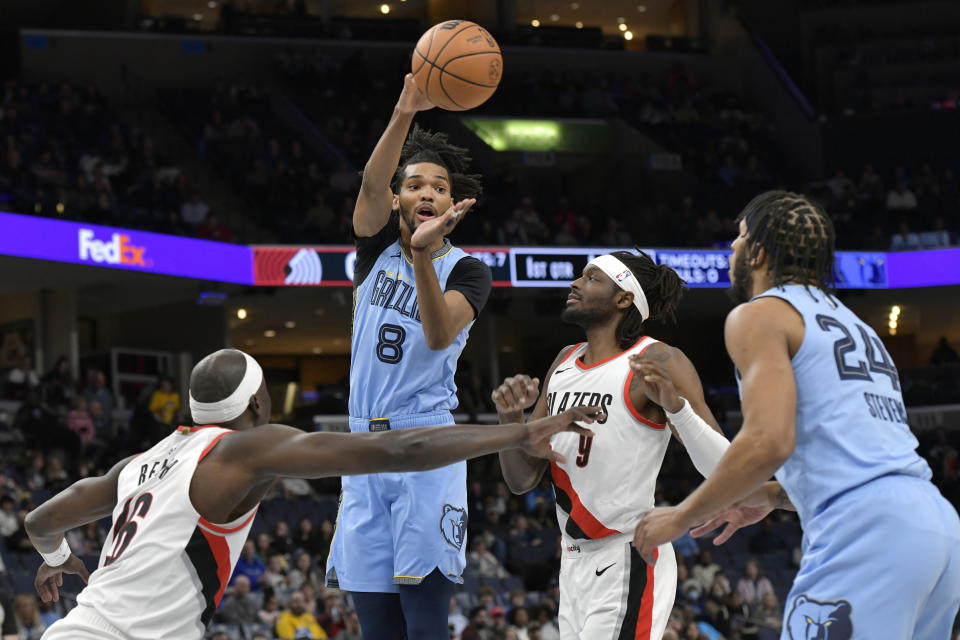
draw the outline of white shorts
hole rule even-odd
[[[103,617],[94,609],[88,605],[78,604],[66,617],[54,623],[42,636],[42,640],[131,640],[118,629]]]
[[[664,544],[657,549],[657,561],[653,567],[648,566],[631,545],[630,536],[621,535],[596,541],[571,541],[564,539],[560,575],[559,629],[562,640],[661,640],[674,603],[677,585],[677,572],[675,555],[671,544]]]

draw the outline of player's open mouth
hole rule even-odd
[[[429,220],[436,217],[436,212],[431,206],[427,205],[423,205],[418,207],[415,212],[418,218],[422,221]]]

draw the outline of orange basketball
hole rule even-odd
[[[473,22],[461,20],[450,20],[436,25],[423,34],[416,45],[412,59],[412,71],[418,87],[432,103],[444,109],[457,111],[470,109],[479,106],[492,95],[499,83],[502,72],[502,59],[499,45],[485,29]]]

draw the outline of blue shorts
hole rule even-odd
[[[955,510],[929,481],[907,476],[885,476],[837,497],[808,523],[800,568],[785,605],[782,640],[806,640],[812,637],[832,640],[875,639],[948,640],[960,603],[960,520]]]
[[[467,511],[466,486],[466,461],[425,472],[385,473],[343,477],[341,500],[326,573],[327,584],[351,591],[396,593],[400,584],[418,584],[436,569],[452,581],[459,583],[465,566]],[[390,430],[422,426],[453,424],[452,414],[446,412],[390,418]],[[351,432],[370,431],[369,421],[351,418]]]

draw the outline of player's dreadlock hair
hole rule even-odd
[[[618,251],[611,254],[625,264],[631,271],[643,290],[648,302],[650,313],[648,320],[655,320],[668,318],[675,321],[675,311],[686,290],[685,283],[673,269],[666,265],[657,265],[653,259],[638,247],[634,247],[640,255],[625,251]],[[643,322],[640,311],[632,304],[625,312],[616,330],[615,336],[620,348],[626,349],[635,344],[644,333]]]
[[[751,258],[755,257],[761,247],[766,250],[768,257],[768,272],[772,272],[775,286],[790,282],[811,286],[827,291],[833,288],[833,264],[835,244],[835,233],[831,219],[819,204],[802,195],[786,191],[769,191],[759,195],[749,202],[738,217],[736,221],[746,220],[749,254]]]
[[[479,197],[482,192],[481,175],[467,173],[471,159],[468,150],[451,144],[447,134],[442,132],[432,132],[415,125],[407,138],[402,149],[400,162],[391,184],[392,191],[398,194],[407,165],[425,162],[433,163],[446,168],[450,178],[451,195],[456,200]]]

